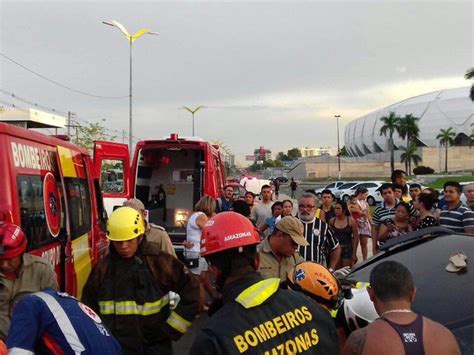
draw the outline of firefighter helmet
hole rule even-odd
[[[25,234],[20,227],[14,224],[6,223],[0,226],[0,259],[11,259],[16,257],[22,254],[25,250],[27,246],[27,239]]]
[[[235,212],[222,212],[208,220],[202,230],[201,247],[201,256],[205,256],[231,249],[243,247],[243,246],[259,244],[260,240],[259,235],[255,227],[249,219]]]
[[[108,240],[115,241],[125,241],[137,238],[145,233],[145,225],[141,214],[131,207],[120,207],[113,212],[108,219],[106,232]]]
[[[326,267],[314,262],[307,261],[296,265],[293,270],[289,271],[287,275],[287,279],[289,287],[297,291],[303,292],[312,298],[318,303],[331,309],[338,309],[341,305],[344,298],[342,293],[342,289],[339,281]]]

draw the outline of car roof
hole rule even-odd
[[[427,228],[425,232],[418,230],[418,236],[412,237],[416,232],[400,238],[401,243],[392,242],[388,243],[383,251],[354,269],[348,277],[357,281],[368,282],[371,270],[380,263],[387,260],[393,260],[402,263],[412,272],[417,290],[416,297],[412,307],[414,311],[442,324],[451,329],[463,333],[468,329],[472,330],[474,326],[474,299],[471,294],[474,289],[474,266],[462,273],[449,273],[445,269],[451,255],[463,251],[469,259],[474,260],[474,237],[462,234],[455,234],[446,229],[436,228]],[[432,233],[431,236],[425,233]]]

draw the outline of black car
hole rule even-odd
[[[275,177],[277,178],[272,179],[272,181],[278,181],[281,185],[282,183],[286,183],[288,182],[288,178],[281,176],[279,177]]]
[[[416,312],[442,324],[454,333],[463,354],[474,354],[474,236],[456,233],[448,229],[439,227],[432,227],[410,233],[404,236],[389,241],[381,247],[381,252],[353,269],[346,278],[361,283],[368,283],[371,270],[380,263],[387,260],[393,260],[402,263],[412,272],[417,290],[415,300],[411,308]],[[368,297],[360,294],[360,289],[354,292],[354,300],[348,300],[344,307],[344,315],[348,326],[352,330],[367,325],[367,319],[374,316],[369,306],[370,301]],[[450,273],[445,270],[451,256],[462,251],[467,257],[468,265],[466,269],[457,273]]]

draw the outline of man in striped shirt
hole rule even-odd
[[[331,271],[335,269],[338,261],[340,257],[341,251],[338,241],[329,225],[319,219],[315,215],[317,204],[317,197],[310,193],[304,193],[299,200],[298,207],[298,217],[303,224],[304,228],[304,235],[310,246],[301,246],[299,251],[302,257],[307,261],[314,261],[320,264],[328,267]],[[329,256],[329,260],[325,260],[327,256]]]
[[[449,181],[444,184],[444,197],[446,204],[442,209],[440,214],[439,221],[440,226],[448,228],[456,232],[474,235],[474,212],[469,208],[462,204],[461,200],[460,200],[462,189],[461,185],[457,182]]]
[[[377,244],[379,231],[381,224],[386,224],[390,228],[393,224],[388,223],[394,220],[396,207],[401,201],[395,197],[394,190],[394,185],[390,183],[385,183],[380,186],[379,190],[382,196],[383,200],[382,204],[376,207],[373,213],[372,218],[372,224],[373,226],[372,231],[373,253],[375,254],[377,251]],[[416,217],[418,212],[413,206],[412,204],[409,204],[410,208],[410,217]]]

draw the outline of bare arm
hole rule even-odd
[[[376,239],[378,241],[385,241],[388,237],[390,231],[384,223],[383,225],[381,225],[379,232]]]
[[[325,222],[326,222],[326,216],[325,211],[321,208],[320,210],[319,219]]]
[[[340,258],[341,252],[341,248],[339,244],[331,251],[330,256],[329,268],[335,270],[338,262]]]
[[[470,235],[473,236],[474,236],[474,229],[465,229],[465,233]]]
[[[364,347],[366,340],[367,332],[367,328],[362,328],[353,332],[349,337],[346,342],[343,350],[341,355],[359,355],[363,354]]]
[[[378,251],[377,244],[379,229],[380,228],[372,224],[372,247],[373,255],[375,255]]]
[[[199,228],[202,229],[208,220],[208,219],[207,215],[203,213],[204,214],[199,215],[196,219],[196,223]]]
[[[357,224],[353,218],[352,217],[349,219],[352,230],[352,234],[353,236],[352,241],[353,253],[352,258],[354,262],[356,261],[357,257],[357,249],[359,242],[359,235],[358,228]]]

